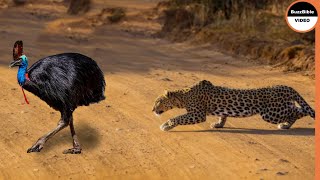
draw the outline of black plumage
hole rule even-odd
[[[72,112],[79,106],[87,106],[92,103],[97,103],[105,99],[104,93],[105,89],[105,82],[103,73],[94,60],[84,55],[76,53],[64,53],[51,56],[41,59],[35,63],[27,70],[28,61],[25,55],[23,55],[23,48],[22,41],[17,41],[14,46],[13,53],[14,60],[9,66],[19,66],[18,75],[18,81],[22,88],[34,94],[47,103],[48,105],[61,113],[61,119],[56,128],[40,138],[27,152],[40,152],[45,142],[55,134],[69,125],[73,139],[73,148],[64,151],[64,153],[81,153],[81,148],[74,130]]]
[[[40,98],[53,108],[59,111],[69,110],[73,111],[79,106],[85,105],[87,106],[91,103],[96,103],[105,99],[104,93],[105,85],[104,77],[102,72],[94,60],[88,57],[77,53],[65,53],[51,56],[41,59],[31,66],[27,71],[30,81],[27,81],[22,87]]]

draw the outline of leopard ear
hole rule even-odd
[[[168,97],[166,96],[168,96],[168,91],[166,89],[164,92],[164,96]]]
[[[20,41],[16,41],[13,48],[13,60],[17,60],[21,55],[22,57],[23,51],[23,41],[19,40]]]
[[[173,96],[174,94],[174,93],[170,91],[166,91],[166,97],[170,97],[169,98]]]

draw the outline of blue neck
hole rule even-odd
[[[19,67],[17,76],[18,82],[20,86],[24,85],[24,84],[26,80],[26,79],[25,75],[27,71],[28,63],[26,56],[22,55],[25,56],[21,58],[23,58],[21,65]]]
[[[26,79],[25,76],[27,69],[26,67],[19,67],[18,73],[17,76],[18,82],[21,86],[25,83]]]

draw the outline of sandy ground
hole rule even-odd
[[[16,7],[0,10],[0,110],[0,139],[0,175],[1,179],[34,178],[90,179],[101,178],[124,179],[133,178],[176,179],[180,178],[189,179],[207,178],[212,179],[314,179],[314,133],[314,122],[309,116],[297,121],[291,129],[286,131],[277,130],[276,126],[265,122],[258,116],[240,119],[230,118],[223,129],[211,130],[208,125],[216,121],[218,117],[208,117],[206,122],[191,126],[180,126],[169,132],[160,131],[159,126],[168,119],[185,112],[183,110],[171,110],[158,119],[151,111],[154,99],[166,89],[176,89],[189,86],[203,79],[207,79],[218,85],[240,88],[251,88],[282,84],[294,87],[313,108],[315,103],[315,81],[307,77],[294,73],[285,73],[235,57],[214,51],[207,46],[193,47],[186,44],[173,44],[167,41],[121,30],[131,22],[129,17],[122,25],[102,25],[78,35],[76,33],[62,34],[64,27],[48,28],[55,21],[71,17],[64,15],[65,9],[60,5],[37,6]],[[12,45],[17,38],[25,41],[25,52],[31,64],[42,57],[63,52],[79,52],[87,55],[96,60],[104,72],[107,83],[106,93],[107,99],[99,104],[79,108],[74,112],[75,125],[83,150],[82,155],[63,155],[62,151],[72,146],[69,128],[64,129],[48,142],[41,153],[26,154],[26,151],[39,137],[55,127],[60,117],[58,113],[32,94],[26,93],[31,105],[24,104],[21,91],[16,81],[16,69],[9,69],[8,65],[12,58]],[[134,0],[136,1],[109,1],[104,5],[95,6],[96,10],[104,6],[126,6],[128,13],[140,12],[154,4],[154,1]],[[136,18],[131,18],[135,28],[139,25],[154,26]]]

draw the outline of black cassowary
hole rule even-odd
[[[79,106],[87,106],[92,103],[97,103],[105,99],[104,93],[105,89],[105,84],[104,75],[94,60],[86,56],[75,53],[65,53],[51,56],[41,59],[35,63],[27,70],[28,62],[27,57],[23,53],[23,45],[22,41],[18,41],[14,44],[13,53],[14,60],[10,65],[10,67],[19,66],[17,78],[20,85],[23,88],[37,96],[44,101],[50,106],[61,113],[61,118],[56,128],[38,139],[38,140],[32,147],[27,150],[28,153],[33,152],[40,152],[46,141],[56,134],[58,132],[69,125],[73,141],[73,148],[64,151],[64,153],[69,153],[76,154],[81,153],[81,148],[77,138],[73,124],[73,111]]]

